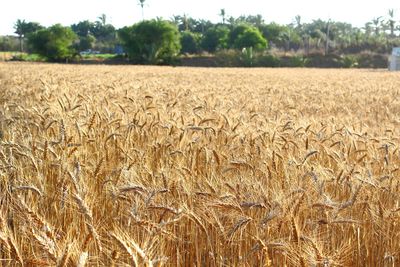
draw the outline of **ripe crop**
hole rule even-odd
[[[11,266],[310,266],[395,266],[399,264],[400,238],[399,174],[400,170],[400,100],[399,96],[400,78],[396,73],[367,70],[264,69],[215,69],[127,66],[89,66],[0,63],[0,259]]]

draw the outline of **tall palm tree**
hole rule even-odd
[[[394,11],[393,9],[389,9],[388,12],[388,17],[389,15],[388,19],[387,24],[390,30],[390,37],[392,37],[392,39],[395,35],[394,33],[396,26],[396,21],[394,19]]]
[[[138,0],[139,2],[140,7],[141,5],[142,13],[142,20],[144,20],[144,6],[145,0]]]
[[[380,35],[380,31],[382,22],[382,17],[380,16],[376,18],[374,18],[372,19],[372,23],[374,26],[374,31],[376,36]]]
[[[222,23],[225,24],[226,17],[226,13],[225,9],[221,9],[220,12],[220,14],[218,15],[220,15],[222,19]]]
[[[299,33],[302,29],[301,15],[300,17],[300,15],[296,15],[295,18],[296,31],[297,30]]]
[[[255,19],[255,26],[257,27],[261,27],[262,24],[264,24],[264,20],[261,14],[257,14],[254,19]]]
[[[22,20],[18,19],[14,25],[15,32],[18,36],[20,44],[20,52],[23,52],[23,40],[26,33],[27,24],[25,20]]]
[[[101,14],[98,18],[98,19],[102,25],[103,26],[105,26],[107,22],[107,18],[106,14]]]
[[[370,37],[372,33],[372,22],[368,22],[364,24],[366,25],[362,28],[365,32],[366,37]]]
[[[327,23],[326,39],[325,48],[325,55],[327,55],[329,51],[329,46],[330,36],[331,24],[331,20],[329,19]]]
[[[189,29],[189,21],[187,16],[184,12],[184,14],[182,18],[183,27],[185,31],[188,31]]]
[[[232,16],[231,15],[228,19],[228,22],[231,27],[233,27],[236,23],[236,19]]]

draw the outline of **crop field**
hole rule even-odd
[[[400,75],[382,70],[254,69],[216,69],[128,66],[89,66],[46,64],[0,63],[0,265],[9,266],[383,266],[400,266]]]

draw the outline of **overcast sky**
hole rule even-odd
[[[146,19],[161,17],[168,19],[175,15],[186,14],[195,18],[201,18],[208,19],[214,22],[220,21],[219,12],[224,7],[228,16],[252,15],[261,14],[267,22],[274,21],[283,24],[291,23],[296,15],[301,15],[303,22],[307,22],[318,18],[349,22],[356,26],[360,26],[378,16],[386,16],[390,8],[394,8],[396,20],[400,20],[400,1],[391,0],[365,1],[338,0],[334,1],[312,0],[280,0],[276,1],[248,0],[243,1],[225,0],[201,0],[196,1],[180,0],[146,0],[144,11]],[[68,25],[87,19],[95,21],[100,14],[106,14],[109,22],[118,28],[123,26],[130,25],[141,20],[141,10],[137,0],[70,0],[66,1],[56,0],[4,0],[0,6],[0,35],[12,34],[14,22],[18,19],[38,22],[45,26],[49,26],[56,23]]]

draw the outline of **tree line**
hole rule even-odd
[[[253,15],[236,17],[228,16],[224,8],[220,10],[221,21],[216,23],[203,19],[196,19],[184,14],[175,16],[167,20],[160,19],[144,20],[133,25],[117,29],[107,21],[107,17],[104,13],[95,21],[84,20],[69,26],[64,26],[57,24],[47,28],[36,22],[17,21],[14,26],[18,39],[18,50],[37,53],[51,60],[57,61],[75,57],[82,51],[89,50],[96,50],[102,53],[115,53],[121,46],[131,61],[138,63],[169,63],[180,54],[201,54],[208,53],[212,54],[229,49],[241,51],[264,51],[301,52],[304,56],[311,53],[330,54],[356,54],[366,50],[378,53],[388,53],[393,46],[400,46],[400,27],[395,17],[394,10],[389,10],[386,16],[376,17],[362,27],[354,27],[348,23],[317,19],[307,23],[303,22],[301,16],[296,16],[291,24],[285,25],[274,23],[266,23],[261,15]],[[10,40],[6,37],[0,37],[0,50],[6,50],[11,47]],[[143,12],[144,1],[140,1]],[[14,50],[16,45],[14,41]]]

